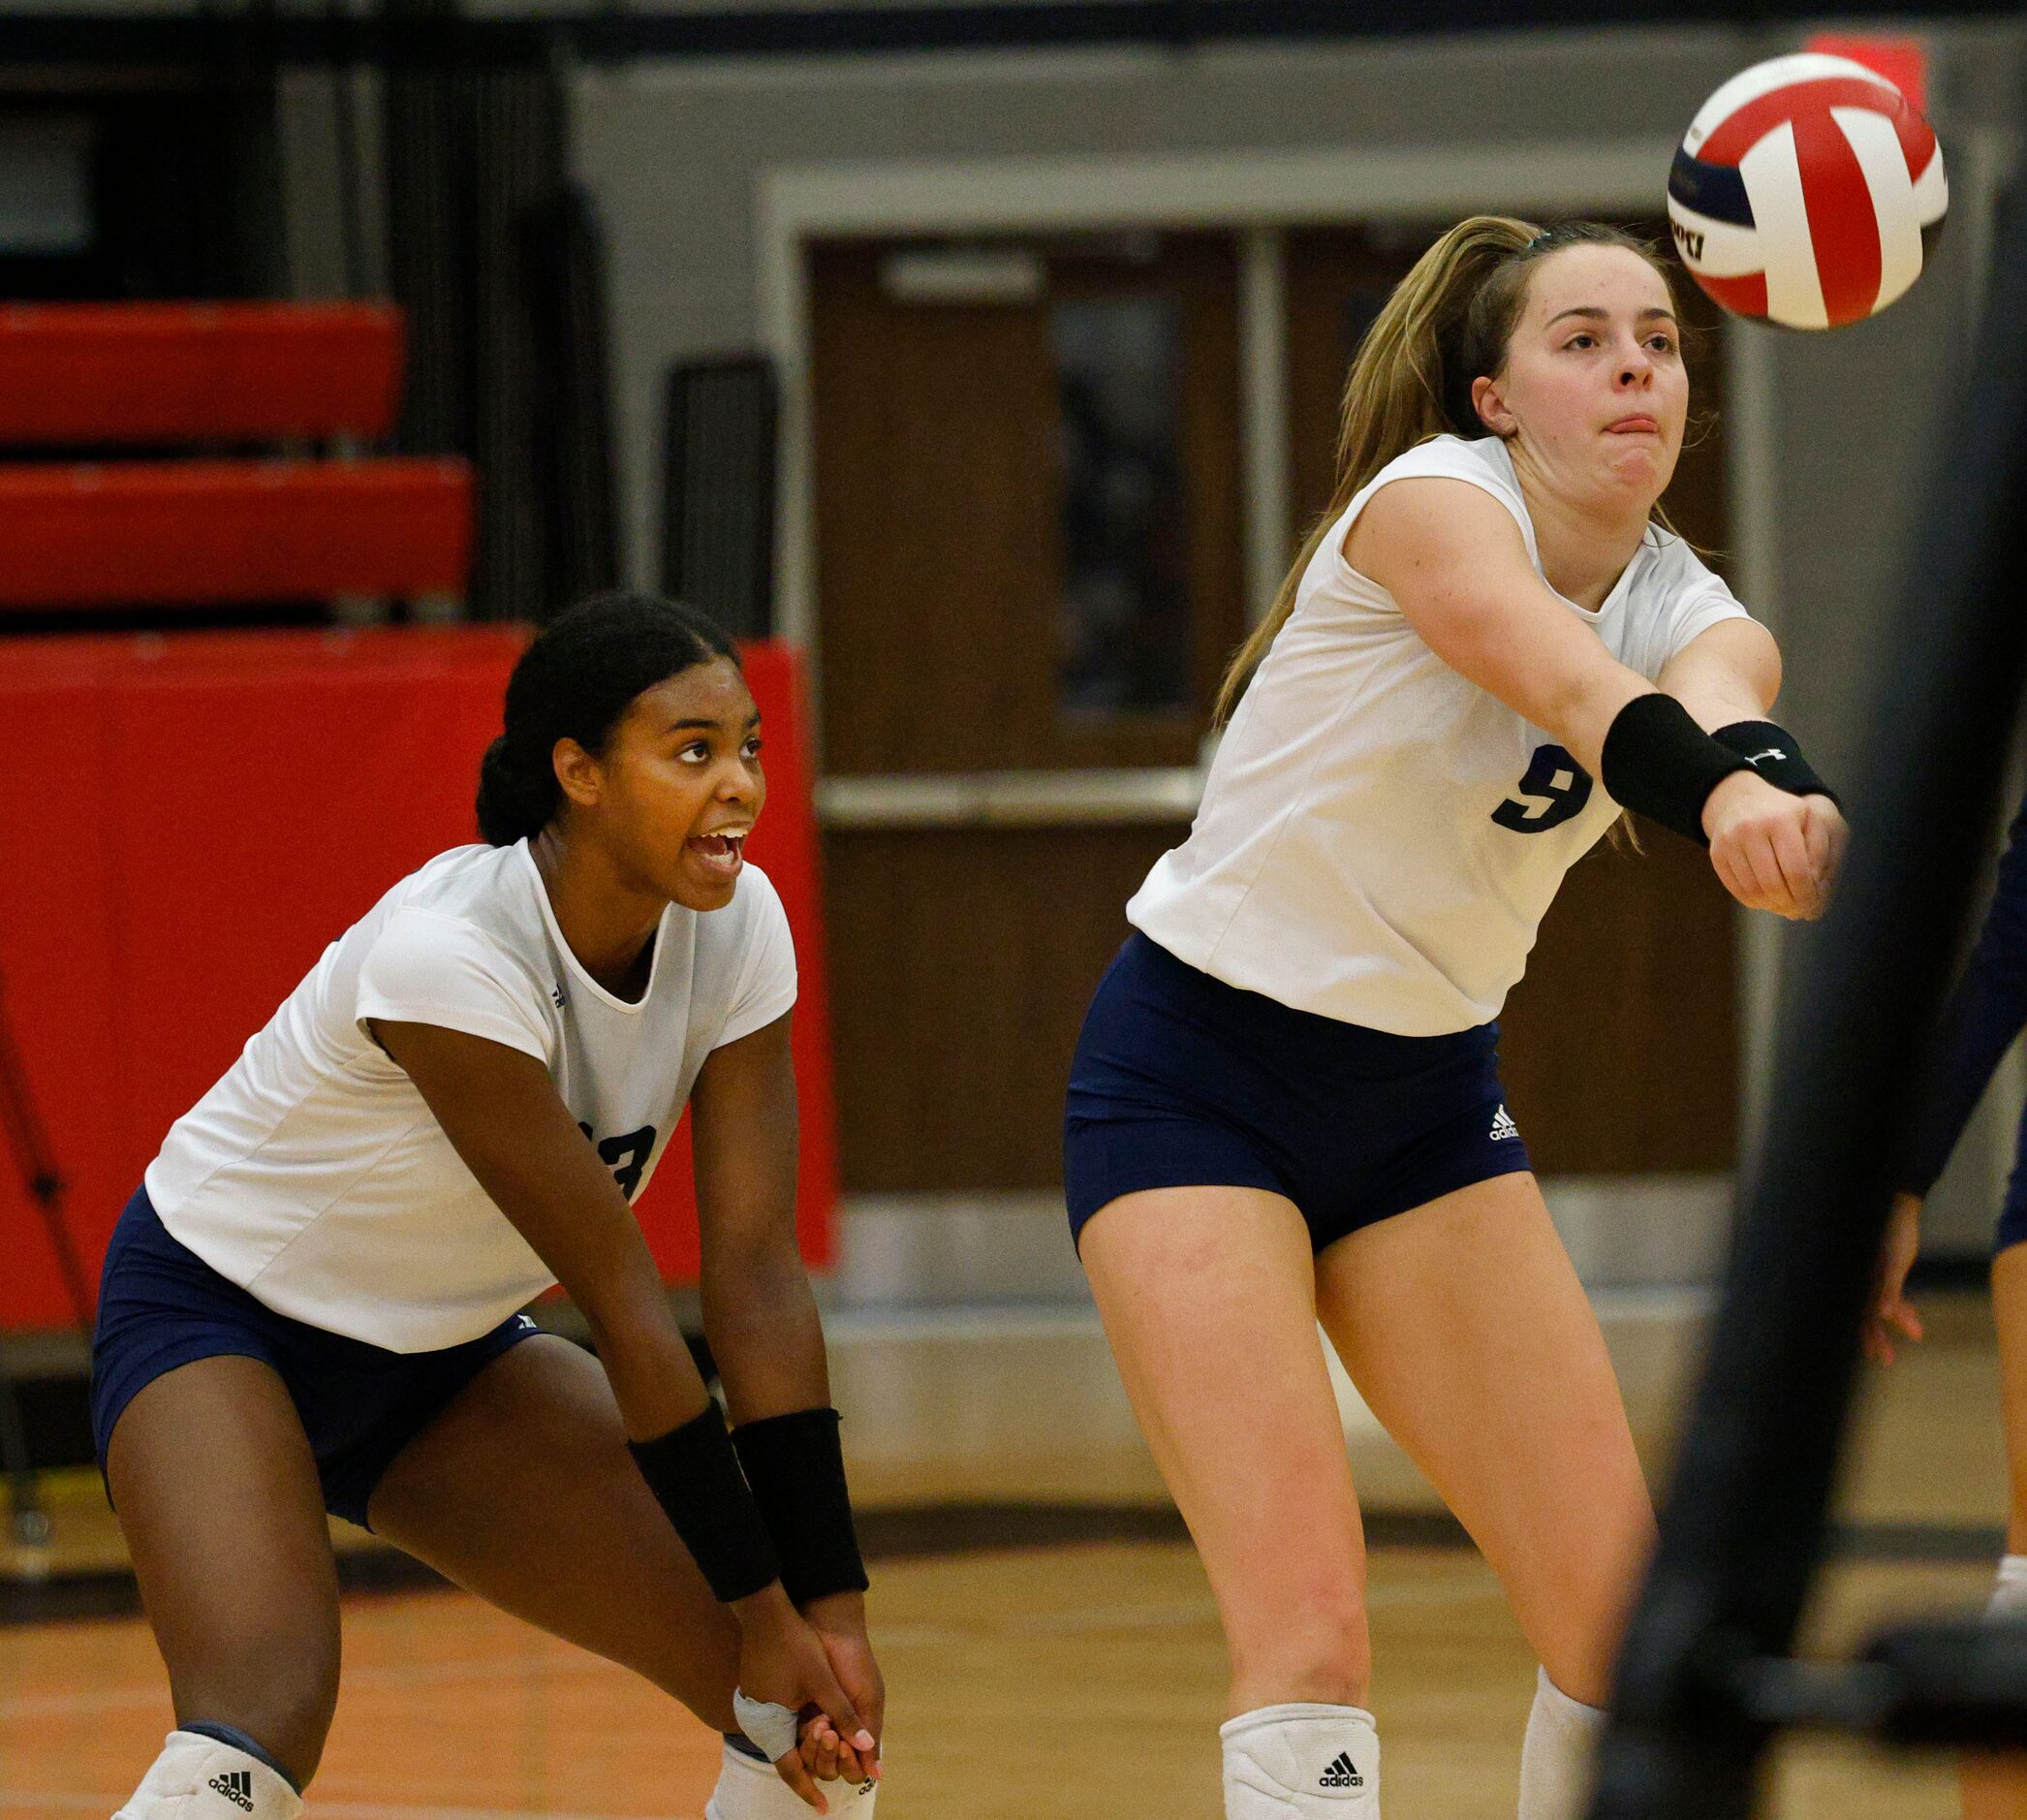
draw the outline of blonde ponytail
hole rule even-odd
[[[1572,243],[1611,244],[1637,251],[1668,278],[1652,246],[1617,228],[1590,222],[1564,223],[1546,231],[1523,219],[1481,214],[1459,222],[1425,251],[1399,283],[1366,332],[1353,361],[1343,395],[1336,461],[1337,482],[1329,504],[1311,527],[1267,613],[1235,653],[1220,684],[1212,716],[1217,724],[1226,721],[1294,607],[1299,581],[1329,529],[1357,493],[1387,464],[1417,445],[1444,432],[1476,438],[1487,434],[1470,395],[1476,377],[1497,375],[1525,296],[1528,269],[1538,259]]]

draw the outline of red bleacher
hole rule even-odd
[[[442,459],[380,459],[349,462],[170,462],[0,466],[0,518],[7,555],[0,567],[0,609],[111,605],[130,602],[169,605],[330,599],[347,595],[409,598],[463,592],[471,541],[471,486],[465,463]]]
[[[344,436],[372,440],[387,436],[394,423],[401,393],[404,350],[402,313],[390,305],[364,303],[193,303],[158,304],[14,304],[0,307],[0,442],[47,446],[229,443]]]
[[[348,445],[384,436],[395,421],[404,361],[401,312],[377,304],[183,303],[10,306],[0,310],[0,447],[228,446],[275,441],[341,445],[338,458],[150,460],[0,464],[0,518],[8,560],[0,566],[0,609],[79,609],[326,600],[349,596],[411,599],[462,594],[470,561],[473,515],[471,472],[461,460],[355,457]]]

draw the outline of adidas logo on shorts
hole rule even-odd
[[[1489,1139],[1493,1142],[1518,1139],[1520,1135],[1515,1122],[1502,1103],[1497,1110],[1490,1128]]]
[[[1341,1752],[1319,1777],[1319,1788],[1325,1789],[1362,1788],[1364,1781],[1347,1753]]]
[[[241,1771],[226,1773],[211,1779],[208,1786],[225,1797],[245,1811],[251,1813],[254,1807],[250,1772]]]

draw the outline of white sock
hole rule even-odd
[[[1995,1589],[1986,1611],[1986,1617],[2016,1620],[2027,1616],[2027,1555],[2007,1554],[1999,1564]]]
[[[815,1820],[815,1811],[780,1778],[772,1765],[742,1753],[727,1743],[723,1748],[720,1777],[704,1811],[704,1820]],[[841,1780],[821,1780],[816,1785],[827,1803],[828,1820],[873,1820],[878,1783],[855,1784]]]
[[[1357,1707],[1314,1704],[1283,1704],[1246,1712],[1221,1726],[1226,1817],[1234,1820],[1379,1820],[1379,1747],[1373,1715]]]
[[[1606,1716],[1606,1710],[1579,1703],[1559,1690],[1542,1668],[1525,1736],[1521,1764],[1518,1820],[1578,1820],[1588,1800],[1596,1746]]]
[[[112,1820],[297,1820],[304,1803],[286,1778],[267,1764],[242,1750],[200,1735],[178,1730],[169,1735],[164,1749],[140,1786]]]

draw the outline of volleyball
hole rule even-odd
[[[1948,205],[1944,160],[1933,129],[1891,81],[1856,61],[1812,51],[1758,63],[1722,84],[1697,112],[1675,154],[1668,186],[1668,214],[1676,250],[1699,286],[1728,311],[1798,329],[1834,329],[1874,316],[1904,294],[1919,275]]]

